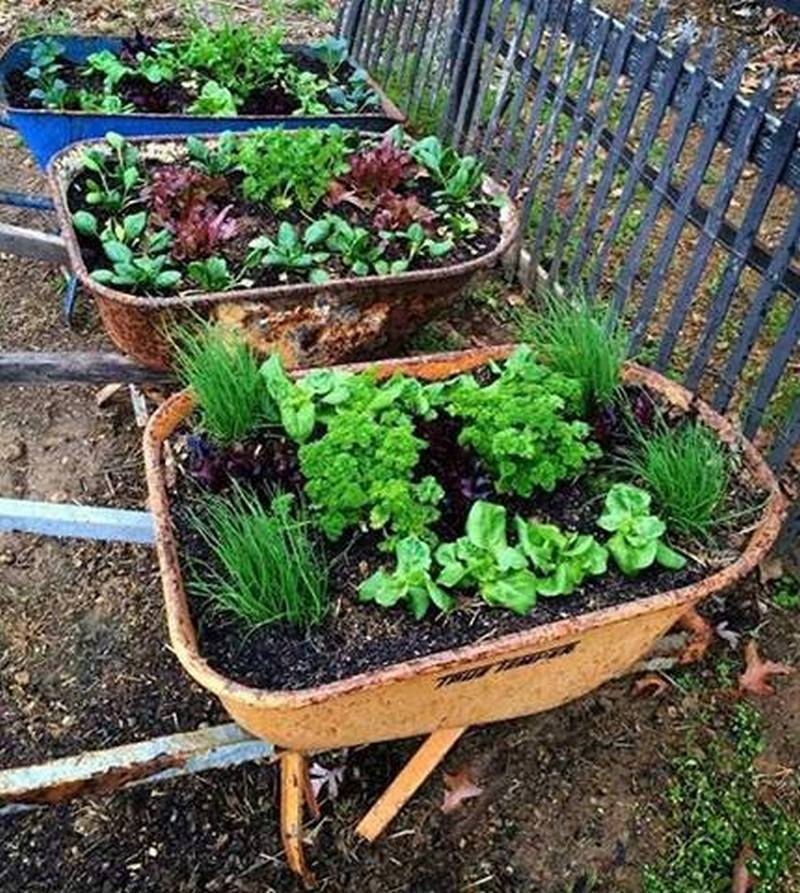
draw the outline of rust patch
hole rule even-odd
[[[158,756],[148,761],[127,766],[123,765],[113,766],[82,779],[57,783],[47,786],[37,786],[28,790],[17,790],[8,795],[0,796],[0,803],[9,804],[50,805],[64,802],[79,797],[99,795],[119,788],[138,780],[150,777],[170,768],[181,768],[186,764],[187,756],[179,754]]]

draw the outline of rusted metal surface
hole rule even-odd
[[[146,781],[151,783],[173,777],[272,757],[273,747],[266,742],[252,737],[234,723],[167,736],[108,749],[88,752],[32,766],[0,770],[0,815],[5,807],[11,811],[20,806],[39,806],[64,802],[77,797],[98,795],[126,786]]]
[[[66,189],[80,167],[80,156],[87,147],[103,141],[89,141],[73,145],[55,157],[49,169],[50,184],[72,269],[86,290],[94,296],[106,331],[118,348],[150,368],[169,369],[170,363],[169,327],[198,313],[236,326],[259,353],[279,352],[288,367],[323,365],[387,351],[450,304],[478,271],[495,265],[511,247],[519,230],[517,207],[511,202],[498,211],[501,227],[501,239],[491,251],[465,262],[389,276],[348,277],[317,285],[308,283],[215,293],[157,298],[133,296],[92,281],[82,257],[68,207]],[[174,161],[185,156],[185,141],[172,138],[132,139],[144,156]],[[500,186],[487,178],[483,189],[492,196],[503,192]]]
[[[751,474],[771,495],[743,553],[731,565],[693,585],[626,604],[543,625],[530,630],[412,660],[317,687],[288,691],[267,691],[240,684],[213,669],[198,651],[197,634],[189,613],[170,516],[170,506],[162,464],[162,444],[192,410],[193,400],[185,391],[164,403],[152,418],[145,433],[144,446],[150,502],[156,525],[156,542],[172,647],[188,674],[217,696],[240,725],[283,746],[298,750],[319,749],[422,734],[441,728],[478,724],[546,710],[580,696],[632,667],[688,609],[708,595],[726,588],[753,570],[775,541],[787,506],[774,475],[751,443],[743,439],[733,425],[680,386],[651,371],[630,364],[625,371],[625,381],[646,385],[676,407],[694,410],[726,442],[736,444]],[[377,363],[376,367],[383,376],[401,370],[425,379],[442,378],[508,355],[513,345]]]

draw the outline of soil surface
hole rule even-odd
[[[315,756],[318,765],[344,773],[338,796],[322,793],[322,819],[306,823],[307,855],[325,893],[642,893],[642,868],[667,850],[666,797],[673,759],[686,756],[687,734],[720,732],[720,711],[735,702],[743,641],[755,635],[762,655],[800,668],[799,615],[771,602],[775,583],[761,585],[756,575],[707,606],[715,625],[743,635],[736,646],[719,637],[700,667],[663,672],[667,690],[657,698],[634,697],[630,678],[610,683],[584,699],[546,714],[469,730],[375,845],[356,837],[353,828],[421,741],[394,742]],[[0,768],[227,720],[214,700],[192,684],[168,649],[154,553],[148,548],[1,534],[0,547]],[[0,891],[31,893],[298,893],[302,888],[287,871],[278,832],[277,768],[265,762],[182,778],[13,816],[0,815]],[[0,496],[143,508],[146,499],[137,430],[124,388],[97,408],[98,387],[2,388],[0,392]],[[66,329],[60,314],[61,272],[41,264],[0,255],[0,350],[110,350],[87,298],[80,298],[75,329]],[[166,36],[177,32],[181,6],[159,0],[119,0],[112,5],[73,0],[25,0],[0,7],[0,38],[4,45],[49,16],[67,17],[70,29],[119,34],[137,23]],[[505,339],[503,312],[520,295],[486,281],[444,319],[420,332],[408,350],[450,349]],[[800,673],[777,682],[777,695],[752,701],[763,717],[770,769],[762,777],[786,779],[778,794],[787,802],[800,765]],[[44,190],[44,182],[10,133],[0,133],[0,182],[5,189]],[[710,10],[725,27],[720,42],[733,53],[742,40],[733,3],[681,3],[671,5],[671,19]],[[444,772],[470,771],[483,793],[443,815]],[[325,30],[290,2],[282,14],[297,40],[314,39]],[[2,221],[53,227],[52,217],[0,210]],[[800,891],[800,867],[796,866],[775,893]],[[723,661],[734,681],[719,681]]]

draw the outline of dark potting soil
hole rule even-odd
[[[319,547],[331,565],[331,607],[327,618],[317,628],[301,633],[287,624],[273,624],[251,632],[238,623],[210,611],[208,602],[189,593],[190,612],[199,632],[200,653],[221,673],[240,682],[264,689],[298,689],[330,682],[416,658],[526,630],[550,622],[633,601],[695,583],[735,555],[736,532],[732,527],[718,533],[714,554],[705,555],[705,564],[692,557],[680,572],[654,566],[633,579],[625,577],[610,560],[607,574],[589,578],[571,597],[541,598],[528,617],[488,606],[477,596],[459,593],[457,609],[445,616],[431,610],[425,619],[416,621],[404,607],[389,609],[358,601],[358,585],[390,557],[378,551],[379,534],[358,532],[332,545],[320,536]],[[446,417],[418,424],[417,433],[429,442],[418,467],[419,477],[433,473],[446,492],[437,532],[444,541],[462,535],[467,513],[474,500],[485,499],[506,506],[510,520],[514,513],[585,533],[604,534],[593,523],[601,512],[604,489],[597,484],[601,469],[558,487],[552,494],[539,492],[527,499],[496,493],[476,454],[456,443],[461,423]],[[294,445],[282,436],[265,436],[224,453],[184,432],[179,437],[179,484],[172,496],[172,510],[185,578],[190,562],[208,563],[210,554],[188,524],[188,509],[197,509],[200,487],[222,492],[232,478],[247,483],[265,495],[272,486],[300,493],[303,481]],[[744,480],[730,493],[728,506],[738,514],[740,527],[747,527],[759,498]],[[607,433],[606,456],[629,446],[624,426],[616,425]],[[688,545],[672,536],[673,545]],[[697,556],[695,544],[689,553]]]
[[[297,205],[277,213],[265,202],[252,202],[245,200],[238,189],[243,175],[234,172],[226,178],[226,186],[212,196],[213,205],[219,209],[230,207],[228,219],[237,221],[236,235],[216,247],[214,253],[226,259],[231,270],[240,269],[249,251],[249,243],[258,235],[276,236],[280,223],[286,221],[299,228],[306,227],[315,214],[304,213]],[[409,270],[435,270],[472,260],[493,250],[499,242],[502,234],[497,207],[491,204],[481,204],[472,211],[480,226],[476,234],[458,240],[451,251],[441,257],[416,256],[409,265]],[[282,271],[270,266],[251,271],[252,289],[291,284],[308,284],[308,272]],[[316,215],[321,216],[328,210],[347,219],[352,225],[374,230],[372,219],[375,213],[343,201],[330,209],[323,200],[317,207]],[[108,217],[85,202],[86,184],[91,175],[81,173],[69,186],[67,198],[70,211],[91,210],[97,217],[101,231]],[[77,234],[82,256],[89,272],[110,266],[99,240],[93,236]],[[433,195],[437,188],[428,177],[403,182],[395,191],[401,196],[415,195],[424,206],[432,207],[437,203]],[[339,257],[333,256],[321,265],[333,280],[354,276]],[[388,242],[382,257],[389,262],[406,256],[401,242]],[[129,214],[146,208],[145,200],[141,200],[125,209]],[[148,160],[146,167],[149,176],[165,165]]]
[[[188,114],[187,109],[198,96],[178,82],[153,84],[143,77],[129,77],[120,82],[114,91],[125,102],[133,105],[136,112],[148,114]],[[299,101],[278,80],[260,85],[247,96],[237,114],[258,116],[291,115],[301,107]],[[42,101],[29,97],[34,84],[25,74],[23,69],[14,69],[6,75],[5,88],[10,107],[37,109],[43,108]],[[71,90],[81,89],[103,94],[103,77],[100,73],[87,76],[80,72],[84,63],[62,60],[59,76]],[[299,70],[327,78],[327,70],[321,62],[298,49],[289,53],[292,62]],[[344,63],[336,73],[336,82],[345,83],[355,70],[349,63]],[[331,114],[344,114],[322,93],[319,98]],[[379,113],[380,109],[369,109],[373,113]]]

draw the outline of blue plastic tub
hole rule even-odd
[[[311,127],[326,127],[335,123],[343,127],[376,132],[382,132],[403,121],[404,116],[373,82],[372,86],[381,98],[382,108],[379,112],[320,116],[262,116],[208,117],[181,115],[136,113],[123,115],[25,109],[8,106],[5,87],[8,75],[13,70],[28,67],[32,45],[41,38],[36,37],[12,43],[0,60],[0,123],[17,131],[42,169],[46,168],[50,159],[67,145],[82,140],[102,137],[111,130],[126,136],[144,136],[206,134],[278,126],[290,128]],[[118,51],[123,39],[118,37],[67,35],[57,35],[57,41],[64,46],[64,55],[78,63],[91,54],[105,49]]]

